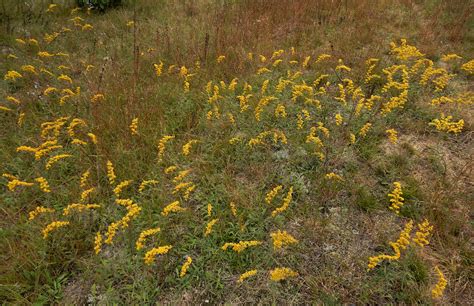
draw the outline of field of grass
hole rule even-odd
[[[129,0],[105,13],[76,7],[74,1],[24,1],[0,0],[0,242],[0,300],[4,304],[241,304],[470,304],[474,299],[474,125],[474,4],[467,0],[302,1],[234,0]]]

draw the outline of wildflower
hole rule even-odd
[[[22,111],[19,115],[17,122],[18,126],[21,127],[23,125],[24,121],[25,113],[23,112]]]
[[[116,197],[120,197],[121,193],[123,190],[125,188],[133,182],[132,180],[127,180],[119,183],[113,190],[114,193]]]
[[[56,79],[66,81],[72,84],[72,80],[68,75],[62,74]]]
[[[51,191],[47,180],[43,177],[39,177],[34,180],[39,183],[40,187],[41,190],[46,193],[50,193]]]
[[[274,67],[276,67],[282,63],[282,60],[280,59],[278,59],[274,61],[272,65]]]
[[[174,183],[177,183],[183,180],[183,179],[192,171],[188,169],[188,170],[179,171],[177,176],[174,177],[173,180]]]
[[[9,112],[13,111],[13,110],[9,108],[4,106],[0,106],[0,110],[7,112]]]
[[[399,215],[400,209],[404,204],[404,199],[402,196],[403,194],[400,182],[394,182],[393,184],[395,188],[393,189],[391,193],[387,194],[390,199],[390,203],[391,203],[390,209],[394,211]]]
[[[421,224],[418,224],[418,229],[416,233],[415,232],[415,236],[412,240],[417,244],[422,247],[429,244],[429,240],[427,239],[433,230],[433,226],[431,225],[430,225],[429,221],[425,219]]]
[[[224,55],[220,55],[217,59],[217,61],[216,59],[217,63],[222,63],[225,59],[226,57]]]
[[[281,185],[279,185],[275,187],[270,191],[266,194],[265,201],[267,204],[271,204],[271,202],[274,198],[279,192],[279,191],[283,189],[283,186]]]
[[[22,39],[18,38],[14,40],[16,41],[16,42],[21,45],[25,45],[27,43]]]
[[[262,63],[266,62],[267,58],[263,55],[259,55],[259,58]]]
[[[86,31],[94,29],[92,28],[94,27],[90,24],[86,24],[82,26],[82,31]]]
[[[285,268],[276,268],[270,271],[270,279],[273,281],[279,281],[284,280],[291,277],[295,277],[299,275],[298,273],[289,268],[283,267]]]
[[[291,186],[286,196],[283,200],[283,202],[281,206],[272,211],[272,216],[274,217],[280,213],[281,213],[287,210],[292,199],[293,189]]]
[[[139,120],[138,118],[134,118],[131,123],[129,127],[132,135],[138,135],[138,120]]]
[[[397,131],[394,129],[388,129],[385,131],[391,143],[393,144],[397,143],[398,139],[397,135]]]
[[[237,243],[226,243],[220,248],[225,251],[229,248],[232,248],[232,250],[238,253],[239,253],[250,247],[255,246],[261,245],[264,242],[253,240],[251,241],[241,241]]]
[[[155,71],[156,76],[161,76],[163,68],[163,64],[164,65],[162,61],[160,61],[160,64],[153,64]]]
[[[156,180],[144,180],[140,185],[138,189],[138,190],[140,193],[143,192],[146,187],[152,185],[158,184],[158,181]]]
[[[465,71],[469,74],[474,74],[474,59],[468,62],[464,63],[461,67],[461,69]]]
[[[87,135],[90,139],[93,144],[97,144],[98,142],[97,143],[97,138],[95,134],[91,133],[87,133]]]
[[[182,153],[184,156],[188,156],[190,152],[192,145],[198,143],[198,140],[192,140],[188,141],[185,145],[183,145],[182,149]]]
[[[62,159],[68,158],[73,156],[70,154],[59,154],[54,156],[53,156],[49,158],[45,166],[46,170],[48,170],[57,162]]]
[[[38,74],[35,67],[31,65],[23,65],[22,67],[21,65],[21,70],[27,72],[29,72],[36,75]]]
[[[262,74],[271,72],[271,70],[265,67],[261,67],[263,68],[259,68],[257,71],[257,75],[261,75]]]
[[[54,12],[58,6],[57,4],[51,4],[47,7],[49,8],[45,11],[48,12]]]
[[[209,221],[206,226],[205,233],[204,231],[204,236],[208,236],[212,231],[213,226],[220,220],[218,219],[214,219],[210,221]]]
[[[45,239],[48,237],[51,232],[61,227],[63,227],[68,225],[71,223],[68,221],[54,221],[46,226],[42,231],[43,237]]]
[[[55,211],[55,210],[51,208],[47,208],[42,206],[39,206],[34,209],[34,210],[29,212],[29,216],[28,220],[33,220],[39,215],[45,213],[54,213]]]
[[[146,240],[147,237],[154,235],[160,232],[162,230],[159,228],[151,228],[153,229],[148,229],[141,232],[136,242],[136,250],[140,250],[145,246],[144,244]]]
[[[180,206],[180,202],[178,201],[174,201],[166,206],[161,213],[161,215],[166,216],[168,216],[169,213],[174,212],[178,212],[186,210],[186,209]]]
[[[83,191],[81,194],[81,202],[85,202],[88,198],[91,193],[95,191],[96,188],[92,187],[88,189]]]
[[[249,278],[257,274],[258,270],[254,269],[255,270],[251,270],[247,271],[240,275],[240,276],[237,282],[240,283],[241,283],[248,278]]]
[[[329,173],[328,172],[325,176],[326,179],[333,180],[343,181],[343,178],[339,175],[333,172]]]
[[[16,79],[24,77],[21,74],[16,71],[12,70],[9,70],[4,76],[4,80],[7,80],[16,81]]]
[[[282,247],[286,245],[298,243],[298,239],[297,241],[293,236],[289,234],[285,231],[283,231],[277,230],[279,231],[269,234],[272,238],[273,242],[273,246],[275,250],[277,249],[281,249]]]
[[[343,60],[341,59],[339,59],[338,62],[338,66],[336,66],[335,70],[337,71],[341,71],[343,70],[349,72],[351,71],[351,68],[345,65],[344,64]]]
[[[185,263],[182,266],[180,272],[180,276],[181,278],[185,276],[192,262],[192,258],[189,256],[187,256],[186,259]]]
[[[446,287],[447,283],[447,281],[444,275],[440,269],[436,266],[435,269],[436,272],[438,277],[438,281],[434,288],[433,288],[431,292],[433,298],[438,298],[442,296]]]
[[[454,133],[456,134],[461,132],[464,126],[464,120],[462,119],[456,122],[450,120],[454,117],[450,116],[446,116],[442,113],[440,119],[436,118],[432,120],[429,124],[431,126],[435,126],[437,130],[442,131],[449,133]]]
[[[165,174],[169,174],[175,171],[177,168],[176,166],[171,166],[167,167],[164,171]]]
[[[323,54],[319,55],[315,62],[315,64],[317,64],[322,61],[327,59],[331,58],[331,55],[327,54]]]
[[[95,94],[91,99],[92,104],[93,103],[98,103],[96,102],[102,101],[106,98],[105,97],[103,94],[99,93]]]
[[[110,184],[113,185],[115,184],[115,181],[116,177],[114,168],[113,163],[109,160],[108,160],[106,165],[107,169],[107,176]]]
[[[212,213],[212,211],[213,207],[211,203],[208,203],[207,206],[207,216],[210,217],[211,217]]]
[[[53,54],[52,54],[46,51],[40,51],[36,54],[40,57],[45,58],[53,57],[55,55]]]
[[[94,209],[102,207],[98,204],[88,204],[76,203],[72,203],[74,204],[69,204],[65,209],[64,207],[63,214],[65,216],[70,215],[72,211],[82,212],[82,211]]]
[[[351,133],[350,134],[350,140],[351,144],[354,144],[356,142],[356,138],[355,134]]]
[[[286,118],[287,116],[286,109],[284,105],[280,104],[279,103],[275,109],[275,117],[280,118],[278,117]]]
[[[234,145],[242,141],[243,140],[239,137],[231,137],[233,138],[229,139],[229,144]]]
[[[230,202],[229,205],[231,212],[234,217],[237,217],[237,210],[236,206],[234,202]]]
[[[343,118],[341,114],[339,113],[338,112],[335,116],[335,122],[337,126],[340,126],[342,124],[343,120]]]
[[[147,252],[144,257],[145,264],[150,265],[152,264],[154,260],[157,255],[162,255],[168,253],[169,251],[172,247],[171,245],[165,245],[167,246],[162,246],[155,248],[152,249]]]
[[[100,253],[102,245],[103,238],[100,232],[97,232],[95,237],[94,244],[94,250],[96,255]]]
[[[366,123],[359,131],[359,135],[363,137],[364,137],[368,134],[367,133],[371,127],[373,125],[370,123]]]
[[[13,103],[18,104],[18,105],[22,103],[16,98],[11,96],[7,96],[6,100]]]
[[[425,56],[415,47],[407,44],[407,40],[405,39],[401,39],[401,42],[399,46],[395,45],[397,44],[393,42],[390,43],[391,51],[391,53],[395,55],[398,59],[406,61],[412,58],[421,57]]]
[[[378,264],[384,260],[392,261],[400,259],[401,253],[401,249],[404,250],[409,246],[410,242],[410,238],[411,232],[413,228],[413,221],[411,220],[406,223],[404,228],[396,242],[389,242],[394,252],[394,255],[380,254],[382,255],[373,256],[369,258],[368,270],[375,268]]]
[[[134,25],[134,21],[128,21],[126,24],[127,27],[133,27]]]
[[[7,58],[8,58],[11,59],[9,58],[14,59],[18,59],[18,57],[14,54],[8,54]]]
[[[462,57],[456,54],[446,54],[441,57],[441,61],[446,62],[457,59],[462,59]]]
[[[39,44],[37,40],[33,38],[30,38],[28,41],[28,43],[32,45],[39,46]]]
[[[163,160],[163,156],[165,152],[167,142],[175,138],[175,136],[165,135],[160,140],[158,144],[158,160],[161,162]]]
[[[58,91],[57,88],[53,87],[49,87],[45,89],[43,93],[46,96],[48,96],[50,93]]]
[[[186,77],[188,74],[188,69],[184,66],[183,65],[180,69],[179,73],[181,77]]]

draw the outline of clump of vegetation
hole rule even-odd
[[[140,0],[100,15],[84,7],[87,3],[103,10],[120,1],[80,1],[78,8],[54,3],[41,7],[40,20],[27,22],[21,14],[4,29],[8,38],[0,70],[2,74],[0,112],[2,130],[0,194],[4,215],[0,220],[7,247],[2,250],[1,299],[13,303],[206,303],[269,303],[286,300],[296,303],[428,303],[440,299],[448,303],[466,303],[469,295],[472,253],[468,248],[470,204],[472,109],[474,98],[471,83],[474,71],[468,34],[442,33],[452,39],[451,45],[432,50],[429,42],[423,43],[419,22],[410,23],[415,16],[429,22],[433,7],[408,1],[374,4],[387,13],[370,15],[369,4],[327,1],[243,1],[218,4],[205,1],[161,2]],[[386,18],[407,22],[391,29]]]

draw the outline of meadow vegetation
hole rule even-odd
[[[473,300],[473,179],[474,27],[472,2],[459,0],[399,0],[369,1],[291,0],[177,1],[130,0],[104,12],[76,7],[75,1],[2,1],[0,5],[0,126],[0,240],[0,300],[7,304],[151,304],[155,303],[414,304],[467,304]]]

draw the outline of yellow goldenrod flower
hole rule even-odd
[[[158,160],[160,163],[163,159],[163,158],[165,151],[167,142],[168,142],[176,137],[175,136],[165,135],[160,140],[158,144]]]
[[[53,57],[55,55],[53,54],[52,54],[46,51],[40,51],[36,54],[40,57],[45,58]]]
[[[400,249],[405,250],[409,246],[410,242],[410,238],[411,232],[413,228],[413,221],[411,220],[406,223],[404,228],[396,242],[391,242],[389,243],[394,251],[394,255],[380,254],[382,255],[373,256],[369,258],[368,269],[369,271],[377,266],[381,261],[386,260],[391,261],[400,259],[401,253]]]
[[[331,58],[331,55],[327,54],[321,54],[321,56],[320,54],[315,62],[315,64],[317,64],[322,61],[327,59]]]
[[[182,266],[180,272],[180,276],[181,278],[185,276],[192,262],[192,258],[189,256],[187,256],[186,259],[185,263]]]
[[[279,103],[275,109],[275,117],[280,118],[278,117],[286,118],[287,116],[286,109],[284,105],[280,104]]]
[[[105,96],[103,94],[99,93],[95,94],[91,99],[91,102],[96,103],[104,100],[105,98]]]
[[[127,27],[133,27],[135,23],[134,22],[132,19],[130,22],[129,20],[126,24]]]
[[[88,189],[83,191],[81,194],[80,199],[81,197],[81,202],[85,202],[89,197],[90,194],[96,190],[96,188],[92,187]]]
[[[133,181],[134,180],[125,180],[127,181],[123,181],[118,184],[117,185],[113,190],[114,193],[116,197],[120,197],[121,193],[123,190],[125,188],[130,185]]]
[[[474,59],[468,62],[464,63],[461,67],[461,69],[465,71],[469,74],[474,74]]]
[[[281,206],[272,211],[272,217],[274,217],[279,214],[287,210],[292,199],[293,189],[293,187],[291,186],[286,196],[283,200],[283,202]]]
[[[85,211],[86,210],[96,209],[102,207],[98,204],[88,204],[76,203],[72,203],[74,204],[70,204],[65,208],[63,210],[63,215],[66,216],[70,214],[74,211],[81,212]]]
[[[255,270],[250,270],[245,272],[239,276],[239,278],[237,282],[240,283],[241,283],[248,278],[249,278],[257,274],[258,270],[254,269]]]
[[[311,56],[307,56],[304,60],[302,64],[303,69],[304,68],[307,68],[310,60],[311,58]]]
[[[28,43],[32,45],[39,46],[39,42],[35,39],[34,38],[30,38],[29,40],[28,38]]]
[[[271,72],[271,70],[265,67],[261,67],[263,68],[259,68],[257,71],[257,75],[261,75],[262,74]]]
[[[116,177],[114,168],[113,163],[109,160],[108,160],[106,165],[107,169],[107,175],[110,185],[114,185]]]
[[[157,255],[162,255],[168,253],[169,251],[172,247],[171,245],[165,245],[167,246],[162,246],[155,248],[152,249],[145,254],[144,258],[145,264],[150,265],[152,264],[154,260]]]
[[[53,156],[49,158],[45,166],[45,169],[48,170],[57,162],[62,159],[68,158],[73,156],[70,154],[59,154],[54,156]]]
[[[155,71],[156,76],[161,76],[163,69],[163,65],[164,65],[162,61],[160,61],[160,64],[153,64]]]
[[[453,117],[451,116],[445,116],[442,112],[440,120],[437,118],[432,120],[429,124],[431,126],[435,126],[437,130],[449,133],[454,133],[456,134],[461,132],[464,126],[464,121],[465,120],[461,119],[457,122],[451,121]]]
[[[50,193],[51,191],[47,180],[43,177],[39,177],[34,180],[37,182],[38,182],[41,190],[46,193]]]
[[[393,189],[391,193],[387,194],[390,199],[391,206],[389,208],[395,212],[395,213],[399,214],[400,210],[400,209],[404,204],[404,199],[402,196],[403,194],[400,182],[394,182],[393,184],[395,188]]]
[[[66,81],[72,84],[72,80],[68,75],[62,74],[56,79]]]
[[[359,135],[363,137],[365,137],[367,134],[372,125],[371,123],[366,123],[359,131]]]
[[[95,134],[91,133],[87,133],[88,137],[90,138],[92,143],[95,144],[97,144],[97,138]]]
[[[146,240],[147,237],[154,235],[160,232],[162,230],[159,228],[151,228],[153,229],[148,229],[141,232],[136,242],[136,250],[141,250],[145,246],[144,244]]]
[[[18,38],[14,40],[16,41],[16,42],[21,45],[25,45],[27,43],[22,39]]]
[[[169,174],[173,172],[177,169],[177,166],[171,166],[167,167],[164,171],[165,174]]]
[[[237,217],[237,210],[236,206],[234,202],[230,202],[229,205],[231,212],[234,217]]]
[[[183,145],[182,149],[182,153],[184,156],[188,156],[190,153],[191,148],[193,144],[195,144],[199,142],[198,140],[191,140],[189,141],[185,144]]]
[[[157,180],[144,180],[140,185],[138,190],[140,193],[143,192],[146,187],[151,185],[155,185],[159,183]]]
[[[456,54],[446,54],[441,57],[441,61],[447,62],[453,60],[458,59],[462,59],[462,57]]]
[[[21,74],[16,71],[12,70],[9,70],[4,76],[4,80],[9,81],[7,80],[16,81],[16,79],[24,77]]]
[[[436,266],[435,269],[436,272],[438,277],[438,281],[434,288],[432,289],[431,294],[432,292],[432,297],[436,299],[442,296],[446,287],[447,283],[447,281],[444,275],[440,269]]]
[[[38,74],[35,67],[32,65],[23,65],[22,67],[21,65],[21,70],[27,72],[29,72],[36,75]]]
[[[397,134],[398,134],[396,130],[394,129],[388,129],[385,131],[391,143],[393,144],[397,143],[398,139]]]
[[[178,201],[174,201],[166,206],[161,213],[161,215],[166,216],[168,216],[169,213],[174,212],[178,212],[186,210],[186,209],[180,206],[180,202]]]
[[[270,271],[270,278],[271,280],[276,282],[279,281],[284,280],[291,277],[295,277],[299,275],[298,273],[289,268],[283,267],[285,268],[276,268]]]
[[[35,219],[38,215],[45,213],[54,213],[55,211],[55,210],[51,208],[47,208],[42,206],[39,206],[35,208],[35,210],[29,212],[29,219],[30,221]]]
[[[100,253],[101,251],[103,239],[101,233],[99,232],[97,232],[95,237],[94,244],[94,250],[96,255]]]
[[[16,98],[12,96],[7,96],[6,100],[13,103],[17,104],[17,105],[21,104],[20,100],[19,100]]]
[[[206,226],[205,233],[204,231],[204,236],[208,236],[212,231],[213,226],[220,220],[218,219],[214,219],[210,221],[209,221]]]
[[[90,169],[87,170],[83,173],[81,174],[80,181],[80,186],[83,190],[87,185],[87,182],[90,176]]]
[[[265,197],[265,201],[267,204],[271,204],[271,202],[274,198],[279,192],[279,191],[283,189],[283,187],[282,185],[278,185],[268,192]]]
[[[173,182],[176,183],[180,182],[192,171],[188,169],[189,170],[183,170],[178,172],[178,175],[173,178]]]
[[[336,66],[335,70],[337,71],[341,71],[343,70],[349,72],[351,71],[351,68],[345,65],[342,59],[339,59],[338,62],[338,66]]]
[[[57,88],[53,87],[49,87],[45,89],[43,93],[46,97],[47,96],[51,93],[53,92],[57,92],[58,90]]]
[[[216,61],[218,62],[216,63],[222,63],[225,59],[226,57],[224,55],[220,55],[220,57],[219,55]]]
[[[211,217],[212,213],[212,211],[213,207],[211,203],[208,203],[207,206],[207,216],[210,217]]]
[[[90,24],[86,24],[82,26],[82,31],[86,31],[94,29],[92,28],[94,27]]]
[[[339,113],[338,112],[335,116],[335,122],[337,126],[340,126],[342,124],[343,120],[343,118],[341,114]]]
[[[23,112],[21,112],[18,117],[17,124],[19,127],[23,126],[25,115],[25,113]]]
[[[415,47],[407,44],[407,40],[405,39],[401,39],[401,44],[398,46],[393,42],[390,43],[391,49],[391,53],[395,55],[398,59],[406,61],[412,58],[420,57],[424,57],[424,54],[423,54]]]
[[[71,223],[68,221],[54,221],[46,226],[42,231],[43,237],[45,239],[48,237],[51,232],[61,227],[63,227],[68,225]]]
[[[433,227],[434,226],[430,225],[429,221],[425,219],[421,224],[418,224],[418,229],[416,233],[415,232],[415,236],[412,240],[417,244],[422,247],[429,244],[429,242],[428,238],[432,231],[433,231]]]
[[[241,241],[237,243],[226,243],[220,248],[225,251],[229,248],[232,248],[232,250],[238,253],[239,253],[250,247],[255,246],[261,245],[264,242],[260,241],[252,240],[254,241]]]
[[[343,181],[344,179],[339,175],[333,172],[329,173],[328,172],[325,176],[326,179],[332,180]]]
[[[276,232],[274,232],[269,235],[272,237],[273,242],[273,246],[275,250],[280,249],[286,245],[295,244],[299,241],[285,231],[281,231],[279,230]]]
[[[49,8],[45,11],[48,12],[54,12],[58,6],[57,4],[51,4],[47,7]]]
[[[131,123],[129,127],[132,135],[138,135],[138,124],[139,120],[138,118],[134,118]]]
[[[1,112],[2,111],[9,112],[13,111],[13,110],[7,107],[1,106],[0,107]]]

